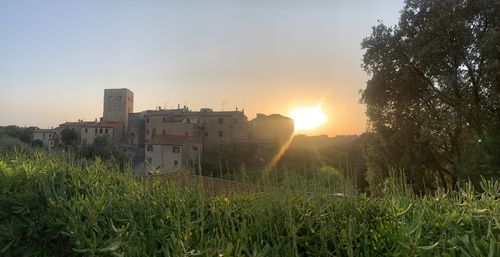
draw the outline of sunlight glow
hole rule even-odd
[[[294,120],[295,126],[295,132],[316,128],[323,124],[326,120],[326,117],[321,110],[319,104],[315,107],[311,108],[298,108],[291,112],[290,116]]]

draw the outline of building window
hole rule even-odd
[[[166,133],[165,129],[162,129],[162,134],[165,135],[166,135]]]
[[[98,130],[99,129],[95,128],[95,132],[97,135]]]
[[[108,97],[109,101],[113,101],[113,96],[110,96]]]
[[[146,129],[146,135],[149,135],[149,129]]]
[[[197,146],[193,146],[192,148],[194,151],[198,151],[198,147]]]
[[[102,132],[102,128],[99,129],[99,134],[102,134],[103,130]]]
[[[185,136],[188,136],[190,134],[187,132],[185,132]]]
[[[147,151],[149,152],[153,152],[153,146],[152,145],[148,145],[146,148]]]
[[[88,133],[88,128],[85,128],[85,133]]]
[[[232,123],[234,124],[238,124],[238,119],[236,118],[232,118]]]
[[[180,147],[176,146],[175,146],[173,147],[172,148],[172,152],[175,153],[180,153]]]
[[[218,135],[219,137],[223,137],[223,131],[218,131]]]
[[[108,132],[108,128],[106,128],[105,131],[106,135]]]
[[[174,166],[178,166],[178,161],[176,160],[174,160]]]
[[[156,128],[153,128],[152,130],[152,134],[153,136],[156,135]]]
[[[118,98],[118,101],[121,101],[121,96],[116,97]]]
[[[167,121],[166,117],[163,117],[163,122],[167,122]]]
[[[146,123],[149,123],[150,122],[148,117],[146,120]]]
[[[218,120],[218,124],[223,124],[224,119],[223,118],[219,118]]]
[[[208,132],[206,132],[204,134],[206,138],[208,136]]]
[[[148,157],[147,160],[148,163],[152,163],[152,158],[150,157]]]

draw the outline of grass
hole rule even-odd
[[[128,173],[119,173],[115,167],[99,161],[86,165],[75,164],[61,156],[37,153],[0,156],[0,256],[500,256],[500,186],[498,181],[482,181],[480,194],[468,183],[462,184],[457,192],[440,191],[424,196],[416,196],[396,176],[386,181],[383,197],[354,196],[336,197],[323,194],[292,194],[273,192],[250,194],[242,193],[210,197],[198,188],[184,189],[165,181],[137,179]]]

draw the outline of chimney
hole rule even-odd
[[[238,111],[238,107],[236,107],[236,111]]]
[[[180,109],[180,104],[178,104],[178,109]]]

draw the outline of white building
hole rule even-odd
[[[194,165],[200,158],[202,151],[202,142],[195,139],[197,138],[190,136],[159,135],[152,138],[152,139],[145,142],[146,160],[147,166],[146,171],[158,170],[161,173],[173,172],[181,170],[184,167],[188,167]]]
[[[45,149],[49,150],[50,151],[54,149],[59,138],[57,130],[53,129],[38,129],[33,132],[33,141],[37,140],[41,141]]]

